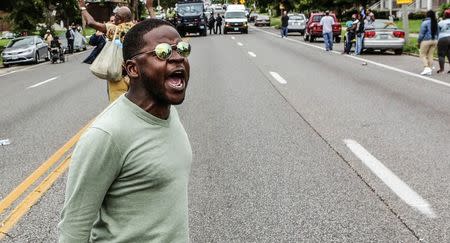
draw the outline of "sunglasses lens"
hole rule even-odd
[[[160,43],[162,44],[158,44],[155,49],[155,53],[158,58],[162,60],[166,60],[170,57],[172,53],[172,49],[170,45],[166,43]]]
[[[179,42],[177,45],[177,51],[180,55],[184,57],[188,57],[189,56],[191,51],[191,47],[189,43],[185,42]]]

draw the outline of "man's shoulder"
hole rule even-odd
[[[107,107],[102,113],[97,116],[91,126],[91,127],[99,129],[104,131],[112,135],[116,134],[121,133],[123,127],[126,120],[130,118],[130,115],[126,113],[128,112],[127,107],[123,105],[120,99],[124,97],[119,97],[119,99],[114,102]]]

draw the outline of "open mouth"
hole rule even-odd
[[[186,81],[186,73],[184,70],[180,69],[173,72],[168,76],[167,80],[169,87],[175,90],[180,91],[184,90]]]

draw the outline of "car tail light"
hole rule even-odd
[[[374,38],[376,34],[376,32],[374,31],[366,31],[365,34],[365,38]]]
[[[405,36],[405,32],[403,31],[394,31],[393,34],[396,38],[404,38]]]

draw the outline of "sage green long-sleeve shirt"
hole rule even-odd
[[[187,187],[192,157],[192,152],[188,138],[178,116],[176,109],[172,106],[169,118],[165,120],[155,117],[141,109],[122,95],[118,100],[103,112],[81,138],[74,151],[67,181],[65,202],[59,227],[59,242],[188,242],[188,210]]]

